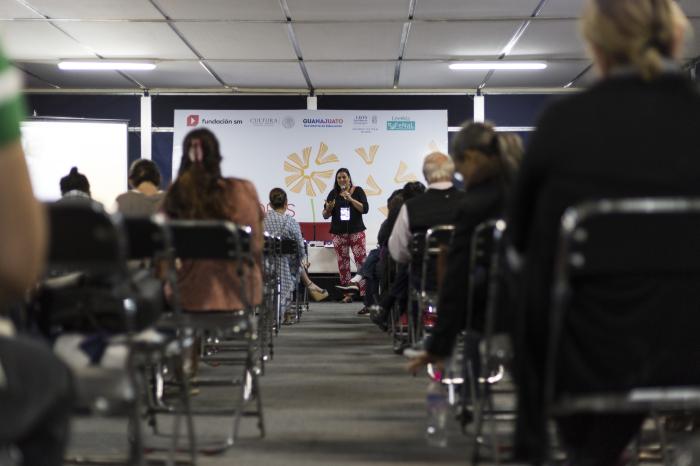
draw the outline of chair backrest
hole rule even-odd
[[[470,244],[469,279],[467,293],[467,306],[466,310],[467,316],[467,330],[475,327],[475,315],[478,311],[476,299],[477,293],[483,293],[488,296],[491,283],[496,277],[497,271],[498,259],[498,254],[501,248],[503,233],[505,229],[505,221],[497,219],[481,222],[473,231]],[[486,305],[490,304],[487,297]]]
[[[562,218],[553,282],[552,293],[550,333],[547,367],[547,397],[550,402],[554,399],[557,356],[564,318],[573,292],[572,282],[580,278],[621,277],[700,274],[700,246],[697,239],[700,235],[700,199],[666,198],[604,200],[586,203],[567,209]]]
[[[296,239],[286,238],[282,238],[280,247],[282,254],[291,255],[298,255],[298,245]]]
[[[437,276],[438,287],[441,282],[443,269],[440,268],[437,263],[440,257],[449,246],[453,237],[455,228],[454,225],[437,225],[428,229],[425,234],[425,238],[423,242],[423,251],[421,269],[421,280],[422,288],[426,289],[429,283],[429,274],[434,271]]]
[[[64,202],[47,204],[47,208],[50,228],[49,233],[49,250],[48,255],[49,269],[68,271],[83,271],[104,274],[126,273],[126,240],[121,215],[109,216],[97,202],[85,200],[84,202]]]
[[[195,259],[228,260],[245,259],[250,252],[250,235],[251,231],[249,227],[239,227],[231,222],[211,220],[171,220],[167,224],[171,233],[176,256],[182,259]]]
[[[129,259],[154,259],[168,254],[172,247],[172,242],[170,231],[166,226],[166,218],[161,213],[150,217],[124,217],[124,225],[126,233],[128,249],[127,254]]]

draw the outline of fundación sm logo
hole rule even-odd
[[[199,123],[200,118],[199,115],[188,115],[187,118],[187,125],[188,127],[197,126]]]

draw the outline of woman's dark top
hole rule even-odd
[[[508,228],[513,245],[525,258],[517,311],[516,354],[520,362],[517,371],[521,415],[531,416],[529,421],[519,420],[519,434],[529,436],[532,442],[540,442],[544,431],[542,414],[543,385],[553,264],[560,220],[565,208],[585,201],[607,198],[682,196],[700,197],[700,147],[697,133],[700,126],[700,96],[694,84],[679,74],[667,73],[649,83],[633,75],[613,77],[599,83],[589,90],[553,105],[544,113],[531,140],[520,170],[508,221]],[[568,313],[559,357],[558,389],[573,392],[620,389],[664,383],[679,384],[697,381],[700,376],[700,339],[696,336],[700,323],[700,276],[615,278],[575,284],[575,298]]]
[[[506,196],[503,182],[498,176],[484,181],[468,189],[465,197],[459,205],[455,224],[456,228],[450,248],[447,268],[440,295],[438,309],[438,320],[427,348],[431,354],[442,357],[450,356],[457,334],[465,327],[466,321],[471,239],[475,228],[483,221],[503,217]],[[479,299],[478,308],[483,308],[483,299]]]
[[[365,230],[366,228],[363,222],[362,215],[367,213],[369,209],[367,198],[363,189],[358,186],[354,186],[352,192],[351,197],[356,200],[362,203],[363,207],[363,212],[361,213],[355,209],[349,201],[347,201],[340,196],[340,193],[333,190],[328,194],[326,201],[328,202],[335,200],[336,202],[332,212],[331,221],[331,227],[330,232],[333,234],[346,234],[357,233]],[[342,207],[350,207],[350,221],[342,221],[340,218]]]

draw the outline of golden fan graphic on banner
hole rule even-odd
[[[367,165],[373,164],[377,153],[380,146],[378,145],[370,145],[368,152],[364,147],[356,148],[355,151],[363,160]]]
[[[410,182],[417,181],[416,175],[412,173],[407,173],[408,169],[408,165],[402,160],[399,165],[398,169],[393,180],[397,183],[405,183]]]
[[[313,197],[326,190],[327,184],[325,180],[329,180],[333,175],[333,170],[310,170],[310,160],[313,147],[309,146],[302,149],[300,157],[298,153],[293,153],[289,155],[284,163],[284,171],[293,174],[285,177],[285,184],[293,192],[299,194],[305,187],[305,192],[307,196]],[[334,153],[328,154],[328,146],[323,142],[321,142],[314,161],[316,165],[323,165],[331,163],[338,162],[338,158]]]

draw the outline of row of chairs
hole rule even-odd
[[[167,221],[161,216],[136,219],[107,214],[95,202],[49,204],[50,230],[49,274],[41,288],[51,299],[36,300],[37,315],[49,323],[44,327],[50,331],[61,330],[61,312],[72,328],[79,322],[100,333],[121,333],[128,357],[124,368],[108,369],[92,366],[75,371],[80,411],[105,415],[128,415],[130,452],[119,464],[140,465],[146,462],[144,450],[167,450],[167,464],[173,464],[178,453],[187,452],[189,464],[196,464],[198,453],[221,452],[236,442],[243,417],[255,417],[261,437],[265,434],[259,379],[265,363],[274,353],[273,337],[280,328],[279,269],[265,269],[264,300],[262,306],[253,306],[247,289],[248,271],[254,260],[250,248],[250,229],[221,221]],[[175,263],[180,260],[214,260],[235,262],[243,308],[211,312],[185,312],[181,305]],[[231,415],[231,428],[224,438],[206,440],[195,435],[193,415]],[[233,387],[224,407],[194,406],[189,396],[192,387]],[[190,378],[185,369],[191,352],[197,352],[202,362],[234,369],[234,377],[229,373],[217,378]],[[135,262],[160,270],[161,278],[156,280],[159,292],[163,281],[171,291],[170,310],[165,313],[161,296],[144,292],[150,282],[142,279],[144,270],[133,266]],[[290,252],[284,240],[267,236],[265,243],[266,259],[273,263]],[[173,415],[168,444],[159,445],[157,440],[161,433],[159,415]],[[140,332],[151,325],[159,330],[160,339],[143,339]],[[145,417],[155,436],[145,443],[142,422]],[[175,389],[175,398],[166,399],[167,389]],[[297,310],[303,309],[303,299],[298,299]],[[73,462],[95,462],[74,457]],[[187,446],[180,446],[184,434]]]

